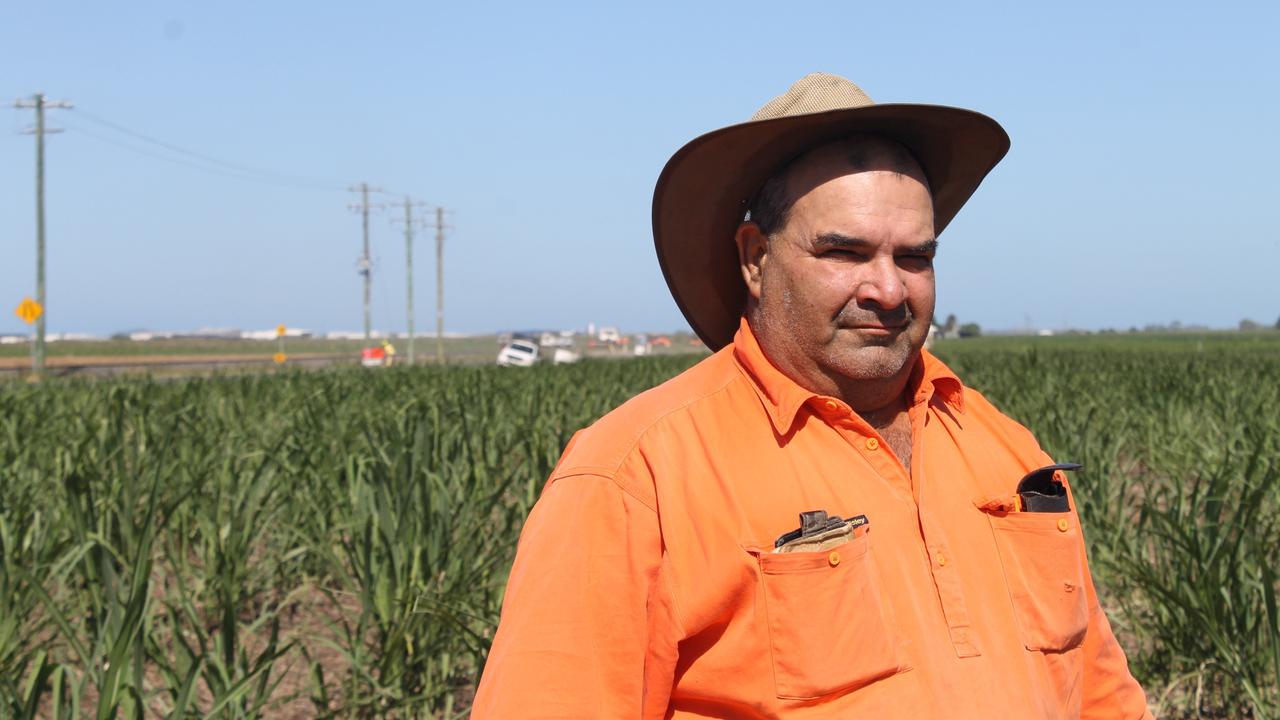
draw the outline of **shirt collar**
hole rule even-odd
[[[825,397],[802,387],[776,367],[764,354],[744,315],[733,341],[733,353],[737,364],[751,382],[779,435],[789,432],[800,409],[809,399]],[[943,363],[927,351],[922,350],[920,358],[913,370],[909,383],[914,404],[928,403],[935,396],[961,413],[964,412],[963,385],[957,376]]]

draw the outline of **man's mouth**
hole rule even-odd
[[[875,333],[884,333],[886,334],[898,332],[906,328],[906,324],[891,325],[877,324],[856,324],[854,325],[844,326],[848,329],[864,332]]]

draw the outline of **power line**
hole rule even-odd
[[[74,123],[64,123],[74,134],[88,137],[100,142],[120,148],[139,155],[222,177],[297,189],[315,190],[317,187],[253,176],[204,165],[181,158],[169,156],[132,145],[86,129]]]
[[[192,158],[196,161],[168,155],[154,151],[95,132],[75,123],[64,123],[69,130],[95,140],[139,155],[207,173],[238,180],[244,180],[297,189],[336,191],[346,190],[342,182],[289,174],[220,159],[210,155],[178,146],[128,128],[78,108],[66,107],[75,110],[78,116],[97,124],[154,146]],[[383,193],[400,194],[394,190],[382,190]]]
[[[245,179],[254,179],[309,189],[343,191],[343,183],[280,172],[273,170],[220,159],[211,155],[182,147],[134,130],[81,109],[77,109],[76,114],[80,117],[143,142],[248,176],[261,176],[256,178],[250,177]]]

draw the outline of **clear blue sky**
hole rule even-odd
[[[938,310],[993,328],[1130,326],[1177,321],[1227,327],[1246,317],[1270,324],[1280,315],[1280,236],[1274,225],[1280,190],[1280,5],[1269,2],[1002,2],[366,3],[236,2],[6,3],[0,13],[0,321],[0,333],[26,331],[11,309],[34,288],[33,138],[20,134],[33,115],[7,106],[37,89],[78,109],[51,111],[47,157],[49,330],[106,333],[129,328],[272,327],[279,323],[319,330],[360,328],[359,218],[348,210],[347,184],[367,181],[453,211],[446,249],[446,330],[467,332],[612,323],[628,330],[685,328],[654,261],[649,219],[653,182],[672,151],[702,132],[742,120],[809,70],[847,75],[878,101],[929,102],[975,108],[1003,122],[1013,148],[941,239]],[[382,330],[405,327],[403,237],[384,212],[371,221],[375,260],[374,324]],[[424,234],[414,252],[419,329],[434,328],[434,245]],[[243,176],[120,133],[100,120],[219,160],[301,179],[277,184]]]

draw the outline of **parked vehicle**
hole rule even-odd
[[[555,349],[552,358],[553,364],[565,364],[578,362],[581,358],[580,353],[561,347]]]
[[[537,362],[539,354],[539,346],[535,342],[525,339],[514,339],[506,344],[499,352],[497,356],[497,364],[501,366],[509,366],[528,367],[533,365]]]

